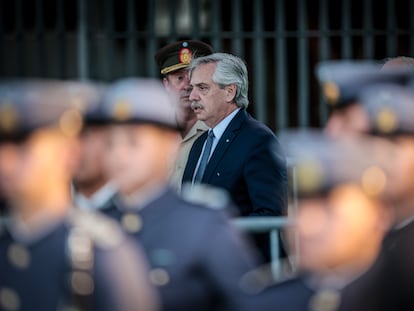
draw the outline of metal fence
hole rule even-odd
[[[327,107],[321,98],[318,85],[314,75],[314,67],[317,62],[328,59],[382,59],[399,55],[414,56],[414,0],[226,0],[15,0],[0,0],[0,77],[46,77],[68,79],[87,79],[111,81],[128,76],[158,77],[158,69],[153,58],[156,50],[166,43],[180,39],[199,39],[210,43],[215,50],[233,53],[245,59],[248,66],[250,77],[250,112],[277,132],[288,127],[322,126],[327,118]],[[276,236],[279,229],[287,224],[286,219],[275,220],[269,219],[244,223],[245,220],[235,220],[238,225],[250,231],[267,230],[273,238],[273,252],[278,249]],[[275,261],[272,268],[276,273],[279,264]]]
[[[207,41],[218,51],[230,52],[245,58],[250,72],[250,112],[277,132],[287,127],[310,126],[320,126],[326,120],[327,112],[325,105],[320,98],[319,89],[314,76],[314,64],[323,59],[362,58],[380,59],[400,55],[414,55],[414,0],[289,0],[145,0],[0,0],[0,76],[26,77],[30,76],[93,79],[110,81],[126,76],[158,76],[158,70],[153,58],[154,53],[162,44],[178,39],[195,38]]]

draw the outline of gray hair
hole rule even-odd
[[[207,56],[196,58],[193,60],[189,68],[190,79],[193,72],[196,67],[202,64],[216,63],[216,67],[212,79],[216,83],[222,88],[229,85],[234,84],[237,86],[236,94],[234,100],[237,106],[241,108],[247,108],[249,103],[248,96],[248,75],[247,68],[243,60],[240,58],[231,54],[223,53],[214,53]]]

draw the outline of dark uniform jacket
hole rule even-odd
[[[376,261],[368,271],[344,289],[341,306],[339,310],[353,310],[357,311],[361,310],[414,310],[414,296],[413,292],[414,284],[414,222],[412,221],[402,227],[391,230],[384,239],[380,253]]]
[[[315,290],[307,284],[305,276],[301,275],[275,284],[254,295],[251,296],[247,299],[243,310],[248,311],[304,311],[311,310],[309,306],[312,298],[315,294]]]
[[[65,310],[71,306],[79,310],[154,310],[156,303],[146,305],[146,299],[150,300],[149,291],[145,290],[142,284],[150,285],[146,278],[148,268],[146,259],[128,251],[136,249],[136,245],[128,244],[123,236],[122,231],[106,223],[101,222],[102,216],[88,220],[83,212],[74,212],[82,215],[73,215],[54,225],[41,235],[29,241],[25,241],[15,236],[9,225],[0,225],[0,310],[37,310],[48,311]],[[124,289],[129,287],[134,291],[134,296],[118,292],[119,289]],[[126,254],[134,255],[125,264],[123,260]],[[134,276],[132,280],[126,277],[127,273]],[[135,265],[139,265],[140,269],[135,269]]]
[[[188,202],[179,197],[174,190],[168,189],[147,205],[126,210],[119,201],[113,206],[102,211],[119,220],[124,226],[126,230],[142,244],[148,256],[152,269],[150,273],[150,279],[159,287],[164,310],[195,310],[199,311],[228,310],[239,310],[240,296],[242,292],[239,287],[239,282],[243,275],[255,267],[256,262],[242,236],[229,223],[226,215],[219,210]],[[136,223],[140,226],[130,225]]]

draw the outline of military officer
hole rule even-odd
[[[116,188],[108,176],[105,166],[105,157],[107,137],[107,127],[98,120],[94,118],[97,115],[96,110],[100,110],[100,105],[108,85],[95,83],[96,92],[99,97],[95,101],[84,108],[84,124],[80,134],[80,139],[81,147],[79,164],[73,179],[73,190],[74,204],[78,207],[84,209],[101,209],[106,207],[116,192]]]
[[[181,182],[188,156],[193,143],[200,135],[209,128],[203,122],[197,120],[197,117],[191,107],[191,102],[188,97],[191,91],[188,74],[188,68],[193,58],[208,55],[214,52],[212,47],[206,43],[198,40],[181,40],[165,45],[156,52],[155,59],[160,69],[163,84],[167,91],[180,99],[175,102],[176,121],[180,128],[180,132],[182,139],[180,151],[171,178],[172,185],[180,192],[181,186]]]
[[[251,298],[246,304],[252,310],[336,310],[340,302],[340,293],[343,287],[358,276],[370,266],[377,256],[383,236],[388,228],[391,216],[381,200],[381,196],[386,184],[386,172],[382,167],[383,159],[375,151],[382,150],[384,141],[361,137],[350,140],[335,140],[318,131],[305,131],[301,130],[282,132],[279,136],[286,153],[293,160],[296,176],[296,189],[298,196],[298,210],[291,216],[295,223],[288,235],[290,244],[294,242],[293,233],[297,235],[298,243],[298,271],[295,276],[269,287]],[[374,155],[367,156],[371,151]]]
[[[161,295],[163,310],[239,310],[242,292],[238,286],[239,278],[256,266],[256,258],[250,252],[249,245],[238,231],[232,226],[223,210],[216,208],[223,204],[211,204],[209,208],[204,204],[195,203],[196,197],[186,201],[169,186],[170,169],[174,164],[181,140],[174,113],[172,99],[158,80],[134,78],[119,80],[110,87],[103,105],[103,119],[110,123],[109,134],[109,144],[107,164],[111,177],[118,187],[119,195],[112,209],[104,211],[119,221],[130,236],[142,243],[151,265],[150,278],[158,288]],[[217,196],[215,191],[202,191],[205,200],[218,202],[224,198],[222,193]]]
[[[77,135],[82,125],[82,118],[77,106],[95,98],[95,90],[83,83],[49,80],[13,81],[0,83],[0,190],[6,201],[7,215],[0,224],[0,310],[157,310],[157,294],[146,278],[148,265],[137,244],[131,244],[114,221],[105,217],[71,208],[70,182],[77,163],[79,149]]]
[[[330,114],[324,128],[325,133],[333,137],[340,137],[369,132],[369,127],[365,111],[357,99],[359,92],[368,86],[377,83],[386,82],[403,85],[407,83],[410,79],[410,72],[404,69],[403,65],[384,68],[379,63],[372,60],[332,60],[319,62],[315,69],[316,76],[320,84],[323,97],[330,110]]]
[[[388,159],[389,182],[385,193],[385,197],[394,216],[392,227],[384,239],[379,257],[370,270],[345,288],[342,300],[341,310],[410,310],[414,308],[414,298],[412,294],[414,271],[412,264],[414,257],[412,245],[414,238],[414,190],[413,186],[414,150],[414,112],[413,108],[414,102],[414,94],[412,86],[406,87],[389,84],[378,84],[364,90],[361,94],[359,99],[365,107],[370,123],[371,133],[384,138],[392,145],[392,152]]]

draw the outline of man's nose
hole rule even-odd
[[[198,98],[198,96],[197,96],[195,88],[192,88],[189,95],[189,100],[197,100]]]

